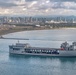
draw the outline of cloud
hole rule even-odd
[[[0,15],[1,13],[4,14],[22,14],[29,15],[29,14],[31,15],[40,14],[46,15],[49,14],[47,15],[52,14],[54,15],[55,14],[59,14],[59,13],[63,15],[64,14],[68,14],[66,15],[71,14],[72,14],[72,11],[75,16],[76,14],[75,15],[76,9],[76,0],[10,0],[4,1],[6,0],[0,0]]]
[[[76,10],[76,3],[74,2],[54,2],[52,8],[55,9],[69,9]]]
[[[51,0],[49,1],[56,2],[76,2],[76,0]],[[27,2],[38,1],[40,0],[24,0]]]
[[[76,2],[76,0],[51,0],[49,1],[58,2]]]
[[[0,7],[3,8],[8,8],[12,7],[17,6],[17,5],[13,3],[1,2],[0,3]]]
[[[36,3],[37,5],[37,1],[33,1],[28,7],[33,7]]]
[[[26,2],[37,1],[39,0],[25,0]]]

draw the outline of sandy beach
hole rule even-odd
[[[43,27],[39,27],[29,26],[12,26],[6,25],[8,26],[0,26],[0,36],[3,35],[10,33],[18,32],[23,31],[35,30],[39,30],[50,29],[50,28],[42,26]]]
[[[39,30],[50,29],[76,29],[76,28],[72,27],[68,27],[56,28],[51,28],[43,26],[41,27],[29,26],[15,26],[5,25],[7,26],[4,25],[2,26],[0,26],[0,36],[3,35],[10,33],[18,32],[23,31],[35,30]]]

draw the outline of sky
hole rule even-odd
[[[0,15],[24,15],[28,16],[29,14],[29,16],[38,15],[47,15],[45,16],[50,15],[75,15],[76,17],[76,0],[0,0]]]

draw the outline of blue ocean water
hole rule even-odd
[[[10,40],[0,39],[0,75],[76,75],[76,58],[64,58],[52,57],[48,57],[32,56],[16,55],[9,55],[9,45],[14,44],[19,40]],[[42,47],[54,47],[59,48],[61,43],[65,41],[67,41],[71,44],[74,41],[76,41],[76,29],[57,29],[53,30],[42,30],[28,31],[24,31],[15,33],[11,33],[3,36],[5,37],[9,37],[22,38],[27,38],[31,40],[20,40],[21,43],[30,43],[31,46]]]

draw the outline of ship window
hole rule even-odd
[[[13,48],[13,50],[20,50],[20,48]]]
[[[49,52],[48,49],[47,52]]]
[[[50,50],[49,51],[50,53]]]
[[[52,51],[52,54],[59,54],[59,52],[57,51]]]
[[[14,48],[11,46],[10,46],[9,45],[10,49]]]
[[[41,50],[40,51],[41,53]]]

